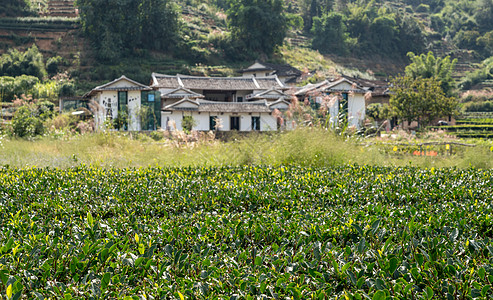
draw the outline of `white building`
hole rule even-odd
[[[84,98],[90,98],[95,120],[96,128],[102,128],[105,123],[111,122],[116,129],[133,131],[148,130],[155,130],[160,123],[160,99],[158,94],[150,87],[139,83],[124,76],[113,81],[97,87],[84,95]]]
[[[152,73],[152,86],[147,86],[134,81],[124,76],[106,84],[97,87],[83,96],[90,99],[95,119],[96,127],[100,128],[110,123],[114,129],[134,131],[162,129],[173,130],[180,130],[184,129],[204,131],[213,130],[228,131],[233,130],[246,132],[251,131],[266,131],[277,130],[282,123],[277,115],[273,113],[276,109],[280,111],[287,110],[289,106],[288,97],[284,91],[288,89],[275,75],[261,78],[231,77],[202,77],[182,75],[167,75]]]
[[[277,130],[280,125],[279,120],[272,113],[275,109],[282,110],[288,109],[290,103],[285,100],[288,96],[284,92],[287,88],[275,75],[260,78],[250,77],[203,77],[183,75],[168,75],[153,73],[151,87],[161,93],[162,108],[161,127],[170,130],[184,130],[183,124],[189,125],[194,124],[193,128],[185,128],[202,131],[213,130],[228,131],[233,130],[246,132],[251,131],[266,131]]]
[[[347,119],[349,126],[361,127],[365,119],[365,95],[370,92],[369,88],[358,85],[357,83],[343,77],[333,81],[326,80],[316,84],[308,84],[293,94],[298,97],[299,101],[309,101],[313,106],[317,107],[321,105],[326,105],[330,114],[330,123],[335,125],[341,116]]]

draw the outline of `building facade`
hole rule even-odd
[[[309,84],[299,89],[293,94],[301,101],[308,101],[316,108],[322,105],[326,106],[330,115],[330,123],[335,127],[341,118],[345,119],[349,126],[360,128],[363,124],[365,120],[366,107],[365,98],[371,95],[371,90],[367,87],[362,86],[344,77],[332,81],[326,80],[316,84]]]
[[[288,88],[281,82],[277,76],[268,76],[260,78],[250,77],[203,77],[183,75],[168,75],[153,73],[151,87],[155,90],[160,92],[162,105],[161,128],[169,130],[194,130],[205,131],[209,130],[230,131],[268,131],[277,130],[280,126],[279,121],[273,113],[274,109],[287,110],[290,104],[285,99],[289,98],[285,92]]]
[[[95,118],[96,128],[102,128],[109,125],[114,129],[132,131],[164,129],[169,130],[193,130],[206,131],[210,130],[229,131],[270,131],[279,129],[282,123],[273,112],[287,110],[289,106],[288,95],[284,92],[288,89],[275,75],[261,78],[231,77],[203,77],[183,75],[169,75],[153,73],[151,85],[147,86],[123,76],[113,81],[97,87],[85,94],[83,98],[88,99]]]
[[[83,96],[90,100],[89,105],[93,111],[96,128],[101,128],[104,126],[109,126],[119,130],[137,131],[144,130],[153,130],[157,129],[160,123],[160,98],[159,93],[155,91],[150,87],[142,84],[123,76],[113,81],[95,88]]]

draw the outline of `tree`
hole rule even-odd
[[[32,137],[43,134],[45,131],[44,122],[54,116],[54,104],[48,101],[44,101],[40,102],[33,102],[23,103],[23,105],[18,108],[14,114],[12,121],[12,134],[18,137]]]
[[[35,86],[40,82],[38,78],[33,76],[22,75],[17,77],[4,76],[0,77],[0,102],[9,102],[14,100],[15,96],[19,96],[19,97],[23,94],[32,94]]]
[[[453,71],[457,62],[457,59],[451,60],[449,56],[443,58],[435,57],[431,51],[426,54],[422,54],[418,56],[411,52],[407,53],[412,63],[405,67],[405,75],[415,79],[419,77],[424,78],[432,78],[440,82],[440,87],[447,96],[451,96],[455,87],[455,82],[452,76]]]
[[[410,122],[417,121],[419,125],[428,125],[435,119],[440,117],[449,116],[453,114],[457,108],[458,103],[455,97],[447,97],[440,86],[440,82],[435,78],[425,78],[419,77],[415,78],[408,76],[400,76],[392,79],[391,96],[389,103],[391,109],[399,119]]]
[[[346,29],[344,22],[344,16],[339,13],[332,12],[320,17],[313,17],[313,23],[312,32],[314,36],[312,47],[324,53],[328,53],[345,54],[347,50],[346,43],[347,36]]]
[[[135,49],[168,50],[176,44],[179,30],[178,14],[176,6],[168,0],[77,0],[81,18],[82,27],[84,32],[92,42],[96,50],[97,56],[100,61],[113,63],[122,56],[136,53]]]
[[[283,0],[230,0],[230,7],[227,11],[228,19],[228,26],[232,34],[233,41],[238,45],[251,52],[269,56],[273,53],[277,46],[282,45],[289,26],[288,18],[284,12]]]
[[[39,51],[36,45],[34,44],[24,52],[21,52],[16,49],[12,49],[0,57],[0,76],[12,76],[31,75],[41,79],[47,75],[43,59],[43,55]]]

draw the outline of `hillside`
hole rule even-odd
[[[99,57],[90,35],[84,33],[80,15],[81,9],[75,7],[74,0],[31,0],[30,5],[23,7],[22,1],[10,0],[10,10],[0,11],[0,54],[12,48],[25,49],[34,42],[46,58],[60,56],[67,62],[62,66],[76,80],[80,90],[87,89],[95,84],[115,78],[124,73],[140,81],[147,82],[151,72],[215,75],[234,75],[235,71],[258,59],[289,63],[303,70],[318,71],[321,76],[334,76],[342,73],[356,76],[385,78],[402,72],[408,60],[405,54],[409,51],[422,52],[432,51],[439,56],[449,55],[458,60],[454,77],[459,81],[469,72],[479,68],[480,62],[493,54],[493,26],[487,20],[493,10],[487,1],[473,1],[429,0],[425,1],[403,0],[390,1],[304,0],[290,0],[285,3],[284,12],[292,18],[302,20],[303,25],[291,26],[284,40],[284,45],[270,55],[261,53],[244,55],[230,54],[230,45],[226,43],[231,34],[231,29],[227,24],[227,5],[222,0],[181,0],[177,2],[180,22],[179,43],[172,49],[132,49],[131,55],[126,54],[109,62]],[[487,88],[489,80],[485,80],[479,86]]]

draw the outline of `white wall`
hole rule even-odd
[[[251,92],[251,91],[240,90],[236,93],[234,101],[237,102],[238,97],[243,97],[243,102],[247,102],[246,96],[252,93]]]
[[[364,95],[360,94],[355,94],[353,97],[349,96],[348,107],[348,112],[349,110],[348,117],[349,123],[351,126],[355,126],[358,128],[361,126],[364,121],[365,117],[365,102]]]
[[[102,109],[97,113],[97,117],[95,117],[95,121],[97,129],[102,129],[109,113],[112,119],[117,118],[118,114],[118,91],[102,91],[104,92],[99,92],[91,98],[99,104]],[[129,131],[137,131],[141,130],[139,114],[141,103],[141,91],[128,91],[129,127]]]
[[[365,118],[365,102],[364,95],[360,94],[356,94],[352,96],[348,95],[348,120],[349,126],[354,126],[360,128]],[[339,113],[339,102],[335,100],[335,103],[329,108],[330,118],[330,122],[329,120],[331,126],[335,126],[337,122],[337,118]]]
[[[128,93],[129,125],[128,127],[130,131],[140,131],[141,127],[139,113],[141,105],[141,91],[129,91]]]
[[[241,114],[223,113],[225,114],[213,113],[183,112],[175,111],[169,114],[163,112],[161,117],[162,121],[161,127],[166,130],[166,122],[173,120],[176,125],[176,130],[183,130],[182,123],[183,116],[190,115],[195,119],[197,125],[192,129],[200,131],[206,131],[210,130],[209,125],[210,116],[214,116],[221,120],[222,127],[218,131],[230,131],[230,117],[235,116],[240,117],[240,131],[252,131],[252,117],[260,116],[260,131],[268,131],[277,130],[277,121],[271,114],[265,113],[253,113],[250,115],[247,113]],[[170,130],[175,130],[171,126]]]
[[[261,116],[261,128],[260,126],[261,131],[273,131],[277,130],[277,120],[272,114],[264,113]]]

